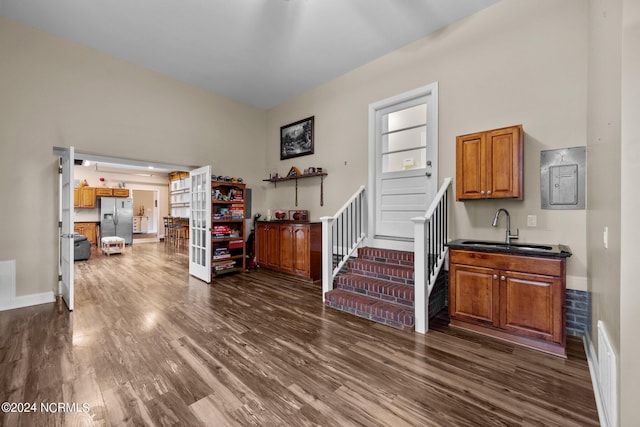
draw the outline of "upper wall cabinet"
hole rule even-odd
[[[456,139],[456,200],[491,199],[502,198],[523,199],[523,142],[524,134],[522,125],[509,127],[459,136]]]

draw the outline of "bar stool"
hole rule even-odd
[[[164,239],[165,245],[168,241],[170,224],[170,217],[163,217],[164,231]]]
[[[188,246],[189,236],[189,227],[188,220],[183,219],[179,219],[176,228],[176,246],[185,248]]]

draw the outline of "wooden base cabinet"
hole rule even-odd
[[[449,286],[449,313],[452,326],[468,329],[564,357],[566,337],[565,322],[566,258],[533,257],[452,249],[450,253]]]
[[[97,246],[98,238],[97,224],[94,222],[75,222],[74,225],[74,233],[81,234],[86,236],[88,241],[92,244],[90,245]]]
[[[280,223],[268,222],[258,222],[256,226],[256,237],[257,261],[259,266],[290,274],[313,281],[321,280],[321,223],[306,223],[284,222]]]

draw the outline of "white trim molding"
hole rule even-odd
[[[16,264],[15,260],[10,260],[6,261],[0,261],[0,311],[9,310],[47,303],[55,302],[55,296],[53,291],[43,293],[26,295],[20,296],[16,296]]]

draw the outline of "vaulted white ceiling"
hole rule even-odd
[[[287,100],[493,4],[499,0],[0,0],[0,15],[59,36],[183,81],[266,110]]]

